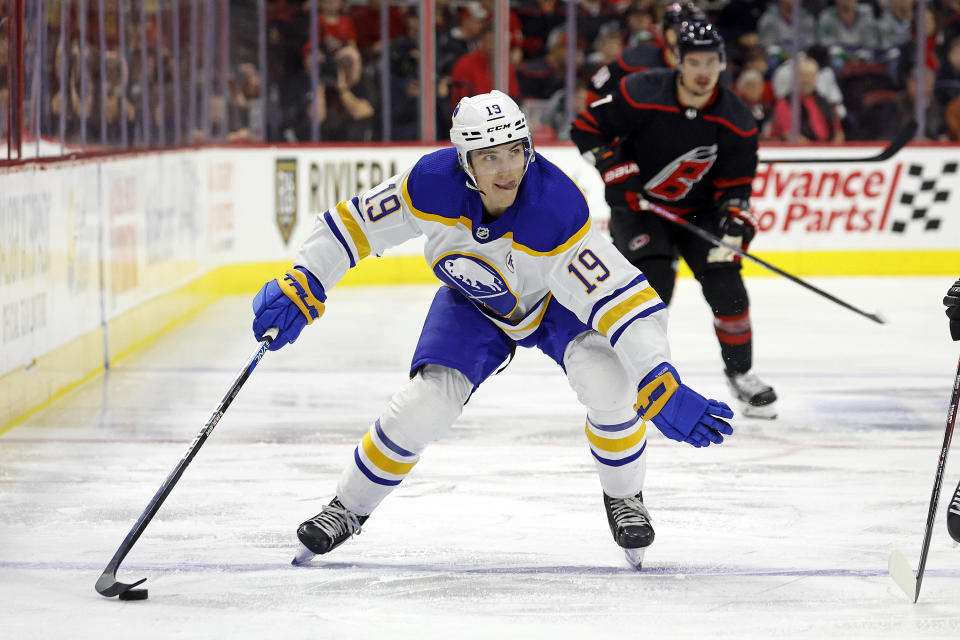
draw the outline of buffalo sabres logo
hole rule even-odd
[[[518,303],[517,297],[509,288],[503,276],[490,264],[478,256],[459,253],[450,253],[442,256],[434,263],[433,270],[440,280],[465,294],[469,298],[487,307],[501,316],[507,316],[514,310]]]

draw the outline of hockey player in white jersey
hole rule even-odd
[[[333,500],[296,531],[302,545],[294,563],[329,552],[357,533],[378,504],[407,476],[431,441],[440,438],[460,415],[472,392],[509,359],[515,346],[539,348],[560,366],[587,412],[585,433],[598,472],[608,521],[614,539],[638,569],[644,549],[652,543],[655,534],[642,499],[647,425],[651,422],[668,437],[700,448],[719,443],[733,430],[725,420],[734,414],[725,403],[707,399],[683,384],[670,360],[664,304],[643,276],[600,234],[592,231],[586,198],[569,177],[536,152],[522,112],[508,95],[495,91],[462,99],[454,113],[450,135],[454,146],[425,155],[410,169],[322,214],[285,275],[266,283],[254,298],[254,333],[258,340],[270,326],[281,329],[270,349],[294,342],[305,325],[322,316],[326,294],[359,260],[420,235],[426,236],[425,257],[442,284],[429,310],[412,360],[409,383],[399,390],[363,436],[340,479]]]

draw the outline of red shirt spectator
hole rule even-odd
[[[455,63],[451,74],[450,97],[451,105],[456,106],[463,97],[489,92],[495,88],[493,70],[494,36],[491,27],[485,27],[478,40],[477,49],[460,57]],[[515,72],[511,64],[509,68],[509,95],[518,95],[519,91]]]
[[[322,0],[321,6],[322,12],[318,21],[318,40],[321,50],[330,53],[335,53],[348,44],[356,44],[357,38],[356,30],[353,20],[342,12],[342,0]]]

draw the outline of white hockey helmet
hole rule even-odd
[[[491,92],[463,98],[454,110],[450,132],[450,137],[457,150],[460,165],[467,174],[472,187],[476,187],[476,178],[470,166],[469,152],[513,142],[520,141],[524,143],[526,154],[524,173],[527,167],[535,158],[533,140],[527,125],[525,116],[514,100],[498,89]]]

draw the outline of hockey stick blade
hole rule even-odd
[[[904,554],[899,550],[894,550],[890,555],[888,563],[888,570],[890,575],[898,586],[900,587],[912,602],[916,603],[919,593],[919,582],[913,570]]]
[[[782,164],[815,163],[827,164],[842,163],[861,163],[882,162],[891,158],[913,139],[919,126],[915,120],[911,120],[904,128],[895,135],[886,148],[879,153],[872,156],[855,158],[827,158],[823,157],[799,158],[760,158],[759,162],[767,164]]]
[[[184,455],[165,480],[135,523],[96,582],[95,588],[98,593],[105,597],[117,596],[121,599],[146,599],[147,589],[138,590],[133,588],[145,582],[145,578],[132,583],[119,582],[116,578],[117,570],[174,487],[187,467],[196,455],[261,359],[278,333],[278,328],[270,328],[264,335],[256,350],[250,357],[204,427],[198,434]]]

